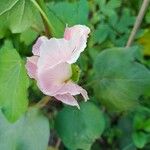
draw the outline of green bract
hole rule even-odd
[[[78,65],[73,64],[71,65],[72,71],[72,75],[71,80],[75,81],[73,82],[78,82],[79,80],[81,71]]]

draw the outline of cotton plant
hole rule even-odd
[[[120,149],[149,149],[150,138],[150,109],[149,105],[150,77],[149,60],[148,54],[144,53],[145,58],[141,52],[142,48],[139,44],[139,37],[143,37],[148,41],[149,36],[145,37],[142,32],[148,29],[148,24],[143,17],[146,15],[146,20],[149,13],[146,14],[150,0],[139,1],[132,7],[134,2],[126,1],[125,3],[118,0],[97,0],[93,1],[83,0],[72,1],[68,0],[61,0],[57,1],[53,0],[1,0],[0,3],[0,150],[12,150],[16,149],[23,150],[45,150],[52,149],[63,150],[67,149],[71,150]],[[80,75],[80,69],[77,63],[81,53],[80,63],[83,69],[84,86],[78,82]],[[112,43],[117,43],[123,38],[124,40],[122,47],[117,47]],[[51,103],[51,99],[55,99],[55,103],[63,103],[66,105],[57,105]],[[129,36],[124,39],[123,35],[123,31],[127,31]],[[37,84],[36,89],[34,84],[29,84],[29,78]],[[87,45],[87,55],[82,53],[85,49]],[[82,99],[78,102],[78,94]],[[37,87],[41,91],[40,96]],[[133,25],[130,36],[129,33]],[[131,140],[126,141],[126,137]],[[145,46],[144,42],[140,44]],[[129,18],[124,16],[132,16]],[[126,25],[130,23],[130,27]],[[91,38],[88,40],[89,34]],[[140,36],[136,33],[141,33]],[[137,14],[139,8],[139,13]]]
[[[48,39],[47,37],[43,36],[39,37],[34,45],[32,50],[33,56],[27,58],[26,68],[28,73],[29,77],[34,79],[37,81],[37,85],[42,92],[47,95],[55,97],[58,100],[66,104],[79,107],[79,105],[74,96],[80,94],[81,94],[86,102],[89,98],[88,97],[87,91],[80,86],[76,83],[72,79],[74,71],[73,72],[74,67],[72,67],[86,47],[87,39],[90,32],[90,30],[87,26],[83,25],[76,25],[72,27],[66,27],[63,38],[52,38]]]

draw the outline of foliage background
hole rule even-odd
[[[67,149],[72,150],[80,149],[87,150],[132,150],[141,149],[146,150],[150,149],[150,49],[150,8],[148,9],[140,29],[137,34],[133,46],[127,49],[125,46],[142,3],[142,0],[133,0],[131,1],[125,0],[46,0],[1,0],[0,3],[0,105],[1,109],[0,118],[0,149],[7,150],[44,150],[48,148],[50,150],[63,150]],[[38,101],[48,99],[39,90],[36,85],[36,82],[28,78],[24,65],[27,57],[32,55],[32,46],[36,40],[40,35],[53,36],[58,38],[62,37],[66,25],[71,26],[78,24],[83,24],[89,26],[91,30],[87,48],[81,55],[78,64],[82,71],[79,82],[89,93],[90,100],[86,103],[80,102],[81,110],[73,107],[65,106],[52,98],[48,104],[42,108],[39,108]],[[44,16],[39,14],[44,12]],[[78,97],[79,101],[83,99]]]

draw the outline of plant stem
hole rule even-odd
[[[61,143],[61,139],[58,138],[58,140],[55,146],[55,149],[59,149],[59,147]]]
[[[46,104],[50,101],[51,97],[49,96],[44,96],[35,106],[39,108],[41,108],[45,106],[46,106]]]
[[[46,36],[50,36],[51,33],[52,35],[51,31],[53,28],[53,27],[48,18],[46,14],[43,10],[42,8],[45,7],[43,5],[44,1],[40,1],[39,3],[34,0],[31,0],[31,1],[34,5],[39,11],[41,14],[43,21],[44,26],[45,28],[45,32]],[[41,5],[43,6],[40,6]]]
[[[130,47],[134,39],[138,29],[139,29],[140,26],[146,11],[149,5],[150,0],[143,0],[143,2],[138,15],[135,22],[134,26],[131,33],[127,42],[126,47]]]

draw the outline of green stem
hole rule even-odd
[[[41,13],[43,21],[45,27],[45,31],[47,35],[47,32],[50,32],[50,30],[52,30],[53,29],[53,27],[46,14],[38,3],[38,2],[35,1],[35,0],[31,0],[32,3],[34,4],[34,5],[39,11]],[[41,5],[43,5],[43,3]],[[47,27],[48,24],[48,27]],[[42,2],[40,1],[40,2]],[[47,23],[47,24],[46,23]],[[50,33],[49,34],[50,34]]]
[[[42,108],[47,105],[47,104],[51,99],[51,97],[49,96],[44,96],[35,106],[35,107],[40,108]]]

